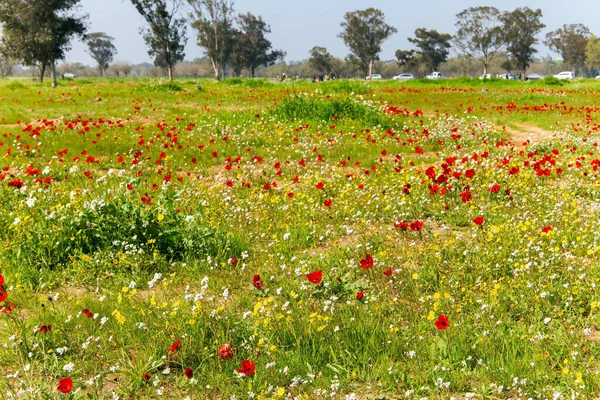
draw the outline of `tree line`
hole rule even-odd
[[[156,66],[165,69],[170,79],[174,76],[174,66],[184,60],[188,19],[197,36],[197,42],[203,48],[217,80],[229,75],[239,76],[245,69],[252,78],[258,68],[270,66],[283,59],[285,51],[273,49],[269,39],[270,27],[262,18],[251,13],[235,14],[233,0],[129,0],[146,22],[146,26],[140,31]],[[523,7],[503,12],[494,7],[471,7],[456,15],[456,34],[441,33],[434,29],[418,28],[408,40],[414,48],[397,50],[395,63],[405,72],[434,71],[449,60],[450,49],[454,47],[465,59],[481,61],[483,73],[487,74],[492,60],[499,55],[504,56],[503,68],[508,71],[514,69],[523,75],[532,63],[537,52],[538,34],[545,26],[542,21],[542,11]],[[64,60],[72,39],[80,37],[87,45],[87,51],[96,62],[98,69],[103,77],[117,52],[113,37],[103,32],[88,32],[87,15],[79,13],[79,0],[0,0],[0,22],[2,29],[0,48],[3,64],[8,59],[39,68],[42,82],[46,71],[50,71],[54,88],[56,84],[57,61]],[[380,57],[382,44],[398,31],[395,27],[386,23],[384,12],[374,8],[348,12],[344,15],[339,36],[350,50],[343,63],[370,76]],[[584,24],[568,24],[547,34],[544,43],[553,51],[561,55],[566,66],[580,74],[587,68],[597,69],[600,65],[600,41]],[[308,63],[315,72],[333,72],[338,61],[324,47],[316,46],[311,49]]]

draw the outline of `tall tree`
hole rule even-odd
[[[113,58],[117,51],[113,43],[114,38],[102,32],[98,32],[85,35],[84,39],[88,47],[88,51],[90,55],[97,63],[99,69],[103,77],[106,76],[106,71],[113,60]]]
[[[512,57],[512,61],[519,70],[523,77],[527,69],[533,60],[533,57],[537,50],[534,46],[539,42],[536,36],[546,25],[541,22],[542,14],[541,9],[533,10],[527,7],[518,8],[512,12],[507,12],[502,15],[503,27],[507,44],[507,50]]]
[[[187,42],[186,31],[186,23],[185,19],[176,17],[182,4],[182,0],[130,0],[149,25],[147,29],[142,29],[143,36],[149,48],[148,55],[155,57],[155,65],[159,66],[163,66],[167,69],[169,80],[173,80],[173,66],[184,59],[184,49]]]
[[[425,28],[419,28],[415,30],[415,38],[408,38],[409,42],[413,43],[417,48],[421,56],[424,63],[433,71],[437,71],[439,65],[447,60],[451,46],[452,35],[448,34],[444,34],[440,33],[435,30],[428,30]]]
[[[597,70],[600,70],[600,38],[592,34],[590,37],[586,46],[586,63],[588,66]]]
[[[256,67],[273,65],[277,60],[281,59],[285,56],[285,52],[278,50],[271,50],[272,45],[265,35],[271,32],[270,28],[260,16],[255,16],[250,13],[238,15],[237,20],[239,27],[239,31],[234,36],[234,49],[232,53],[232,63],[235,70],[241,71],[241,68],[247,68],[250,72],[250,76],[254,78]]]
[[[472,7],[464,10],[456,16],[457,19],[456,26],[458,30],[454,38],[454,42],[458,48],[466,57],[473,58],[478,58],[483,61],[484,69],[484,75],[488,74],[488,67],[491,60],[505,45],[503,30],[503,26],[501,18],[502,14],[496,7]]]
[[[331,72],[332,66],[333,56],[329,53],[327,49],[323,47],[315,46],[310,51],[310,57],[308,61],[310,67],[318,72],[326,73]]]
[[[371,77],[374,61],[378,60],[382,44],[386,40],[393,34],[397,32],[396,28],[385,23],[385,16],[382,11],[374,8],[369,8],[365,10],[358,10],[345,13],[344,20],[341,24],[343,30],[339,36],[349,48],[352,55],[358,59],[365,74]]]
[[[414,50],[398,50],[394,53],[397,59],[397,64],[403,69],[412,73],[415,73],[418,69],[421,61],[418,53]]]
[[[192,25],[198,32],[198,44],[205,49],[206,53],[210,60],[215,72],[215,79],[219,80],[225,73],[226,63],[233,50],[233,0],[187,0],[192,7],[196,18]]]
[[[42,83],[46,68],[50,68],[53,88],[57,86],[56,75],[56,62],[64,58],[70,47],[71,39],[76,36],[82,36],[86,30],[85,20],[87,16],[78,16],[75,12],[81,0],[0,0],[0,22],[3,26],[3,47],[16,59],[28,65],[39,65],[41,70],[40,79]]]
[[[548,33],[544,42],[551,50],[561,55],[565,63],[571,68],[579,72],[581,72],[585,64],[585,58],[586,48],[590,35],[590,31],[588,27],[582,24],[565,24],[563,27]]]

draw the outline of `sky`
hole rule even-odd
[[[405,0],[304,0],[300,1],[280,0],[235,0],[234,6],[236,13],[251,12],[262,17],[271,27],[270,39],[274,48],[287,51],[286,62],[308,59],[310,49],[315,46],[326,47],[333,56],[344,58],[349,51],[338,36],[341,30],[340,25],[346,12],[372,7],[383,10],[387,23],[397,28],[398,33],[390,37],[383,45],[381,59],[386,60],[394,59],[396,49],[412,49],[406,38],[413,36],[415,29],[423,27],[445,33],[455,34],[455,15],[469,7],[485,5],[496,7],[504,11],[526,6],[534,9],[541,8],[543,12],[543,21],[546,25],[540,36],[540,40],[549,32],[570,23],[582,23],[588,26],[592,32],[600,36],[600,1],[594,0],[507,0],[486,2],[469,0],[427,0],[423,1]],[[145,23],[129,0],[81,0],[81,11],[89,15],[88,22],[89,32],[105,32],[114,38],[118,52],[114,61],[126,61],[132,63],[152,62],[139,30]],[[64,61],[95,65],[85,50],[85,45],[79,41],[73,41],[71,50]],[[203,55],[203,51],[196,43],[196,32],[189,26],[185,60],[192,60]],[[540,44],[538,56],[544,56],[551,52]],[[189,15],[187,7],[183,14]]]

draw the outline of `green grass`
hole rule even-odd
[[[556,395],[595,399],[600,391],[596,359],[600,354],[596,256],[600,250],[598,192],[598,81],[532,82],[457,80],[398,82],[335,81],[321,83],[239,79],[163,82],[141,79],[102,79],[63,81],[57,89],[24,80],[0,80],[0,196],[0,269],[8,298],[0,307],[15,303],[12,312],[0,314],[0,392],[6,398],[142,398],[204,399],[257,398],[342,399],[354,393],[361,399],[437,398],[551,398]],[[55,389],[63,376],[73,378],[73,393],[64,396]],[[245,359],[255,362],[255,374],[241,377],[236,371]],[[233,359],[221,359],[218,348],[229,342],[233,348]],[[441,314],[449,317],[449,328],[439,331],[434,323]],[[323,281],[313,285],[305,275],[322,269]],[[368,253],[375,259],[371,269],[360,268]],[[193,379],[186,378],[185,368],[193,368]],[[254,286],[255,275],[260,275],[260,290]],[[484,216],[481,227],[472,220]],[[410,229],[419,220],[422,230]]]

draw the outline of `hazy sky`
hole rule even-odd
[[[308,58],[308,52],[314,45],[325,46],[334,56],[345,57],[349,52],[338,36],[344,12],[373,7],[381,9],[385,14],[387,22],[397,28],[398,32],[384,43],[381,59],[393,59],[395,50],[412,48],[407,40],[416,28],[424,27],[446,33],[455,34],[455,15],[468,7],[483,5],[494,6],[504,11],[526,6],[543,11],[543,21],[547,26],[541,35],[569,23],[582,23],[588,26],[593,33],[600,34],[600,0],[534,0],[530,1],[508,0],[486,2],[470,0],[426,0],[422,1],[390,0],[234,0],[236,13],[249,11],[262,17],[271,27],[272,33],[268,36],[275,48],[285,50],[287,54],[286,61],[294,61]],[[82,0],[82,10],[89,15],[89,32],[104,32],[114,37],[118,53],[114,59],[136,63],[153,61],[148,55],[146,46],[138,30],[145,24],[129,0]],[[85,51],[85,45],[74,41],[72,50],[68,53],[66,61],[94,65],[93,61]],[[196,32],[188,27],[189,40],[186,49],[186,61],[202,56],[202,51],[196,44]],[[540,46],[538,55],[546,55],[549,50]]]

